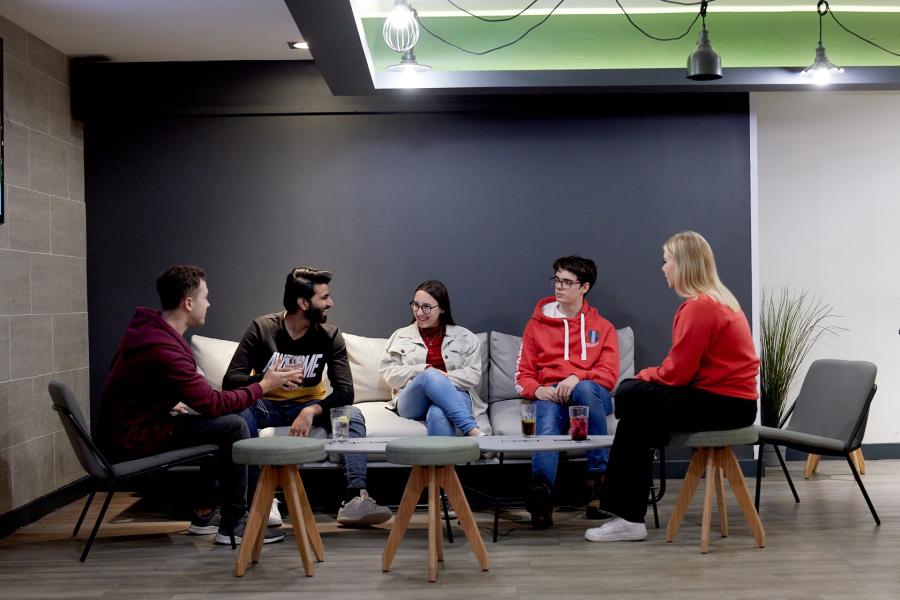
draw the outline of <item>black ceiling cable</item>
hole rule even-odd
[[[489,18],[483,17],[473,13],[458,4],[452,0],[447,0],[447,2],[459,10],[477,19],[487,22],[503,22],[510,21],[522,15],[537,3],[539,0],[534,0],[519,12],[515,15],[507,17]]]
[[[515,39],[499,46],[482,51],[473,51],[462,47],[446,39],[432,31],[426,26],[422,20],[417,17],[420,28],[428,33],[428,34],[442,42],[463,52],[474,55],[485,55],[510,46],[518,42],[528,35],[531,31],[544,24],[555,12],[563,3],[566,0],[560,0],[547,15],[537,23],[528,29]]]
[[[699,2],[687,4],[683,4],[674,0],[661,0],[672,4],[693,5],[701,4],[701,9],[690,23],[687,29],[680,36],[666,38],[654,36],[643,29],[638,25],[634,21],[624,8],[619,0],[614,0],[630,24],[641,33],[647,37],[654,40],[663,42],[680,40],[690,33],[696,23],[701,17],[701,15],[705,15],[705,9],[708,2],[713,0],[702,0]]]
[[[884,47],[874,42],[851,30],[841,23],[837,18],[826,0],[818,0],[817,9],[820,15],[830,14],[835,23],[845,31],[864,42],[869,44],[891,55],[900,57],[900,53],[895,52]],[[821,18],[820,20],[820,45],[821,43]]]

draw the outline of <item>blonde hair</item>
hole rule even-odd
[[[674,287],[677,294],[684,298],[693,298],[704,294],[736,311],[740,310],[740,306],[734,295],[721,281],[718,276],[713,252],[709,244],[703,236],[693,231],[684,231],[671,236],[663,246],[664,253],[675,260]]]

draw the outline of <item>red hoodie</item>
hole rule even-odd
[[[190,348],[182,335],[164,321],[159,311],[138,307],[121,340],[119,350],[114,358],[101,400],[100,432],[104,447],[113,454],[123,458],[143,456],[157,452],[173,430],[169,412],[179,401],[206,416],[216,416],[242,411],[262,396],[262,388],[256,383],[233,391],[223,392],[214,390],[198,370]]]
[[[759,360],[756,354],[749,324],[742,310],[733,311],[728,307],[705,295],[683,301],[673,319],[672,347],[660,367],[645,368],[635,376],[640,379],[675,387],[688,386],[729,397],[756,400],[758,396],[756,380],[759,369]]]
[[[548,316],[543,310],[551,311],[557,300],[552,296],[539,300],[525,329],[518,359],[515,379],[517,391],[525,398],[532,399],[537,388],[556,384],[573,374],[579,379],[594,381],[608,390],[613,390],[618,377],[619,366],[618,337],[612,324],[601,316],[585,299],[578,314],[571,318],[560,318]]]

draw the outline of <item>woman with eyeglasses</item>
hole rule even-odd
[[[384,380],[395,391],[391,407],[402,417],[425,422],[428,435],[455,436],[458,431],[467,436],[484,435],[476,423],[476,418],[485,412],[486,406],[475,391],[481,377],[480,342],[472,332],[455,324],[451,312],[449,295],[443,282],[428,279],[417,287],[410,305],[412,312],[412,324],[395,331],[387,343],[380,365],[380,371]]]
[[[619,419],[615,436],[610,452],[605,484],[602,491],[601,509],[613,517],[604,525],[586,530],[585,539],[595,542],[643,540],[648,536],[644,521],[648,505],[647,485],[651,464],[651,448],[667,444],[670,432],[720,430],[749,426],[756,420],[757,380],[759,364],[748,321],[735,297],[719,279],[712,249],[701,235],[691,230],[673,235],[663,246],[663,272],[667,285],[684,299],[673,319],[671,348],[660,366],[649,367],[619,385],[615,393],[616,415]]]

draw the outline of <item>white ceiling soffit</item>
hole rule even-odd
[[[70,56],[103,55],[115,61],[153,62],[158,61],[277,60],[310,59],[310,52],[289,49],[286,42],[297,40],[300,34],[283,0],[0,0],[0,14]]]
[[[710,0],[709,12],[779,12],[816,11],[817,0]],[[516,14],[530,4],[530,0],[454,0],[455,4],[480,16],[504,16]],[[613,0],[565,0],[561,6],[555,10],[553,14],[616,14],[622,11]],[[835,11],[874,12],[900,12],[900,0],[836,0],[828,3]],[[675,12],[697,12],[698,5],[682,6],[657,0],[620,0],[623,7],[630,13]],[[445,0],[408,0],[422,17],[443,17],[464,16],[465,14]],[[352,0],[359,18],[385,17],[393,6],[393,0]],[[536,15],[547,14],[556,6],[559,0],[538,0],[525,14]],[[699,2],[695,0],[681,0],[687,2]]]

